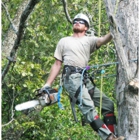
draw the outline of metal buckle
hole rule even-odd
[[[78,67],[75,67],[76,70],[74,71],[79,72]]]
[[[76,67],[75,70],[76,68],[76,72],[82,72],[84,70],[82,68]]]

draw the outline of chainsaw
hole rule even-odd
[[[34,100],[29,101],[19,104],[15,106],[15,110],[20,111],[29,109],[34,108],[38,107],[36,106],[41,106],[43,107],[51,105],[57,102],[57,97],[58,91],[55,89],[49,87],[48,89],[48,87],[46,88],[42,91],[39,89],[38,89],[34,92],[37,92],[37,94]]]

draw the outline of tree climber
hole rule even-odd
[[[62,63],[64,63],[63,74],[63,83],[66,90],[69,94],[69,95],[72,100],[75,96],[77,100],[76,104],[81,101],[79,88],[81,85],[81,76],[83,69],[84,68],[88,65],[89,57],[90,59],[90,54],[97,50],[98,49],[103,45],[111,41],[112,37],[110,33],[109,33],[102,37],[88,36],[85,35],[90,25],[90,24],[89,20],[87,16],[81,13],[80,13],[74,17],[73,22],[73,35],[71,36],[65,37],[61,39],[60,40],[57,45],[54,55],[55,59],[56,59],[51,69],[50,74],[45,85],[41,88],[41,90],[45,89],[50,88],[53,82],[59,73],[60,69],[61,69]],[[95,109],[95,107],[99,107],[100,105],[100,92],[98,88],[94,86],[90,79],[86,78],[85,80],[84,78],[84,82],[82,85],[82,104],[79,108],[84,116],[86,120],[90,125],[99,135],[103,140],[123,140],[124,138],[125,137],[121,137],[117,138],[114,134],[114,127],[116,124],[116,119],[114,115],[114,105],[112,101],[104,94],[103,93],[102,102],[102,113],[104,117],[104,121],[101,120],[98,115]],[[77,94],[77,98],[75,95]]]

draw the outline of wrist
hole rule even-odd
[[[50,87],[51,85],[47,83],[42,87]]]

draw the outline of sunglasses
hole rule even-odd
[[[84,24],[86,23],[82,20],[74,20],[73,23],[74,24],[78,23],[83,24]]]

